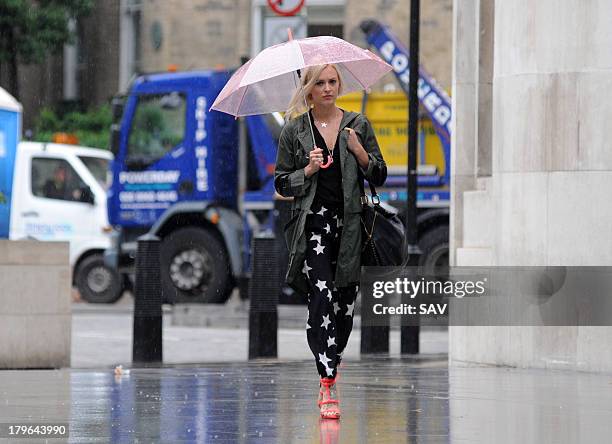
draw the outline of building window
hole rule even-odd
[[[344,33],[342,24],[317,24],[309,23],[307,32],[309,37],[320,36],[331,36],[339,38],[343,38]]]
[[[344,5],[332,5],[314,4],[307,7],[308,23],[307,33],[309,37],[320,36],[332,36],[340,38],[344,38]]]
[[[120,60],[119,81],[120,89],[124,91],[127,90],[129,83],[133,76],[141,73],[142,69],[142,45],[141,41],[142,11],[142,0],[121,0],[120,40]]]

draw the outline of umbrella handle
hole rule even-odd
[[[333,163],[333,157],[328,155],[328,161],[325,163],[320,165],[320,168],[325,169],[329,168]]]

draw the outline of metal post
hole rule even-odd
[[[390,326],[364,326],[362,323],[361,330],[361,336],[360,351],[362,354],[385,353],[389,354],[389,334]]]
[[[411,0],[410,29],[409,92],[408,150],[407,208],[406,217],[406,231],[407,243],[411,252],[418,248],[417,213],[416,201],[417,195],[417,158],[418,130],[418,101],[417,90],[419,75],[419,54],[420,0]],[[401,330],[401,353],[415,354],[419,352],[419,326],[403,326]]]
[[[252,255],[252,275],[249,285],[249,298],[250,302],[249,319],[249,359],[264,357],[277,357],[278,299],[280,290],[279,281],[275,278],[278,271],[278,265],[276,253],[276,239],[272,233],[262,233],[256,235],[253,240]]]
[[[162,295],[160,273],[160,238],[148,234],[138,238],[138,252],[136,258],[136,273],[133,330],[133,352],[132,359],[133,363],[159,363],[163,362],[162,347]]]

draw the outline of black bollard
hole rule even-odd
[[[132,359],[133,363],[159,363],[163,362],[162,353],[162,297],[160,273],[160,239],[155,236],[146,234],[138,238],[138,250],[136,258],[136,269],[133,331],[133,350]]]
[[[277,309],[279,292],[279,282],[277,278],[278,270],[276,240],[272,233],[263,233],[255,236],[252,245],[252,275],[249,287],[250,308],[249,313],[249,359],[264,357],[277,357],[277,343],[278,313]]]
[[[367,326],[361,325],[361,338],[360,351],[362,354],[389,353],[389,334],[390,326]]]

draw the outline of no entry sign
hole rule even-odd
[[[281,16],[293,16],[297,14],[304,5],[305,0],[267,0],[268,4],[273,11],[277,14]]]

